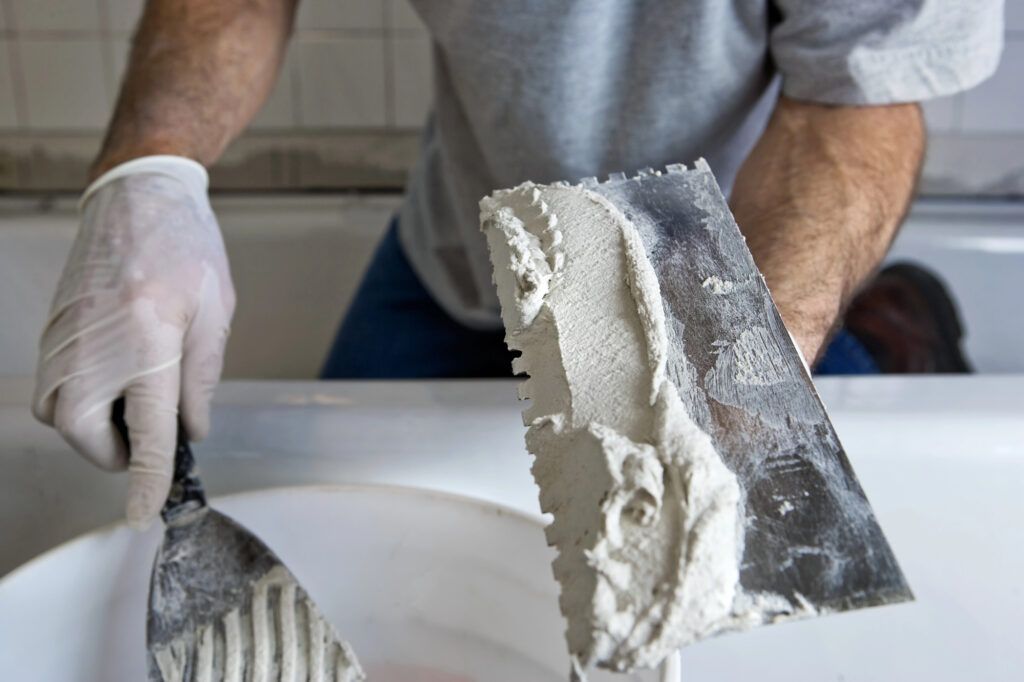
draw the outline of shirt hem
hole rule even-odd
[[[478,331],[496,331],[502,329],[503,325],[499,313],[467,308],[458,302],[456,297],[443,286],[438,284],[435,278],[429,275],[431,270],[437,270],[421,262],[417,256],[423,250],[414,248],[410,238],[407,234],[411,228],[407,226],[410,221],[404,207],[399,211],[398,224],[398,241],[402,252],[416,276],[435,302],[454,320],[463,326]],[[447,276],[443,269],[439,275]]]
[[[813,76],[783,74],[782,91],[785,96],[795,99],[833,105],[870,106],[922,101],[950,95],[970,89],[990,77],[996,71],[1004,44],[1001,36],[997,39],[966,46],[935,45],[879,52],[850,53],[845,59],[826,59],[819,62]]]

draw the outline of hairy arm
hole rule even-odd
[[[103,146],[90,171],[90,181],[121,162],[145,155],[171,154],[189,157],[205,165],[212,163],[259,110],[272,88],[289,37],[298,0],[149,0],[134,36],[129,63]]]
[[[890,245],[907,210],[915,186],[924,149],[925,133],[918,104],[862,107],[835,107],[805,103],[781,97],[766,129],[737,175],[730,204],[785,323],[810,363],[818,357],[834,326],[862,282],[874,271]]]

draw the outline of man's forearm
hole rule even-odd
[[[90,171],[90,180],[123,161],[150,154],[174,154],[190,157],[206,165],[212,163],[258,111],[273,85],[291,30],[296,0],[149,0],[132,42],[130,60],[104,144]]]
[[[910,203],[923,154],[925,135],[919,108],[916,104],[868,107],[830,107],[781,98],[764,133],[738,173],[730,204],[785,322],[809,362],[816,359],[834,325],[863,280],[874,271],[892,241]]]

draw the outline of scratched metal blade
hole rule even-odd
[[[735,472],[744,490],[747,525],[740,583],[749,592],[778,593],[794,607],[809,605],[817,611],[839,611],[914,599],[839,440],[708,166],[701,159],[691,171],[677,165],[660,174],[647,171],[633,178],[617,175],[602,183],[587,179],[582,185],[612,201],[638,228],[660,283],[669,330],[670,350],[668,373],[695,420],[710,435],[726,464]],[[767,611],[764,620],[769,623],[785,611]]]
[[[155,561],[150,590],[147,636],[149,679],[153,682],[214,682],[268,680],[321,680],[325,682],[355,682],[364,678],[353,651],[339,636],[276,556],[258,538],[230,518],[208,507],[203,507],[169,523]]]

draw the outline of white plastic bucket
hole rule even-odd
[[[243,523],[265,541],[291,569],[345,639],[351,643],[374,682],[564,682],[569,674],[563,622],[557,607],[557,586],[551,575],[552,550],[545,546],[541,520],[492,505],[439,493],[388,487],[320,487],[269,490],[214,500],[214,506]],[[121,524],[83,537],[58,548],[15,571],[0,584],[0,669],[8,680],[104,682],[145,680],[145,616],[149,574],[162,526],[139,535]]]
[[[545,545],[540,519],[489,504],[443,494],[399,488],[358,486],[280,489],[216,499],[214,505],[247,525],[283,558],[345,638],[352,641],[373,682],[566,682],[568,665],[551,564],[554,552]],[[976,680],[1015,682],[1024,679],[1018,619],[1024,608],[1024,554],[1020,540],[1022,460],[976,450],[966,459],[955,456],[913,457],[885,451],[858,459],[858,470],[917,597],[916,602],[778,625],[710,640],[682,650],[682,679],[691,682],[718,680],[887,682]],[[0,581],[0,679],[39,682],[115,682],[144,680],[144,617],[150,567],[162,528],[139,535],[118,526],[83,537],[47,553]],[[590,680],[655,680],[657,675],[618,676],[601,672]]]

